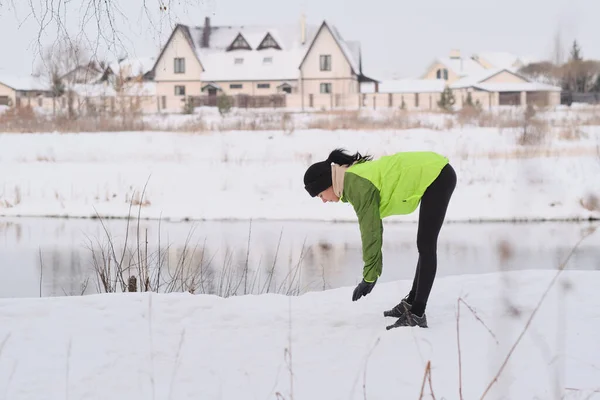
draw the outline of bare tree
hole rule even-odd
[[[562,85],[563,89],[569,91],[585,93],[594,90],[595,87],[600,75],[600,62],[595,60],[587,59],[589,60],[584,59],[581,48],[575,39],[573,43],[569,61],[561,67]]]
[[[519,73],[534,80],[554,85],[561,85],[561,71],[560,66],[555,65],[551,62],[547,61],[542,61],[529,64],[524,66],[519,69]]]
[[[129,0],[125,2],[121,0],[23,0],[16,2],[12,0],[0,0],[0,15],[9,10],[27,16],[20,22],[33,21],[38,28],[33,38],[36,49],[40,54],[48,37],[72,37],[86,44],[93,55],[109,52],[115,55],[128,52],[132,45],[125,31],[132,26],[147,25],[151,28],[144,33],[153,36],[157,42],[164,40],[164,29],[171,31],[184,15],[197,11],[190,8],[197,7],[203,9],[207,12],[214,12],[217,0]],[[136,12],[132,14],[131,5],[135,3]]]
[[[40,60],[36,68],[36,74],[49,85],[53,94],[53,106],[54,114],[56,111],[56,99],[66,94],[68,103],[68,114],[69,118],[74,118],[74,109],[73,104],[74,100],[73,89],[73,85],[91,79],[90,75],[91,57],[89,52],[80,41],[73,41],[66,37],[62,37],[43,49]]]
[[[561,66],[564,62],[564,53],[565,55],[560,28],[558,28],[555,33],[554,37],[553,42],[552,60],[555,66]]]

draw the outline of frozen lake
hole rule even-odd
[[[137,221],[131,220],[127,240],[127,251],[123,252],[127,228],[127,220],[102,220],[111,237],[117,260],[121,259],[136,272],[138,264],[161,265],[163,278],[175,274],[179,265],[191,269],[201,267],[202,282],[196,292],[240,294],[264,292],[267,285],[270,292],[299,293],[355,285],[361,277],[362,265],[359,226],[353,223],[304,222],[294,221],[188,222],[140,221],[139,236]],[[58,296],[97,293],[99,289],[94,267],[103,263],[102,255],[112,254],[107,235],[100,220],[39,218],[0,218],[0,297],[34,297],[43,296]],[[556,269],[582,235],[597,223],[522,223],[446,224],[441,232],[438,249],[438,276],[488,273],[503,270]],[[416,240],[417,224],[385,223],[384,228],[384,266],[381,281],[412,279],[417,259]],[[571,260],[568,269],[600,270],[600,231],[585,240]],[[248,274],[242,274],[247,265]]]

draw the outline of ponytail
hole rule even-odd
[[[372,156],[368,155],[363,156],[358,152],[353,155],[348,154],[344,149],[337,148],[330,153],[327,161],[332,162],[341,166],[345,165],[349,166],[355,163],[360,163],[372,160]]]

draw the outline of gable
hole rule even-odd
[[[268,48],[273,48],[279,50],[281,50],[281,48],[271,35],[272,34],[268,33],[266,35],[257,48],[257,50],[260,50]]]
[[[447,66],[440,62],[436,61],[431,64],[422,77],[422,79],[430,80],[434,79],[440,79],[452,82],[458,78],[455,72]],[[442,78],[438,78],[438,71],[440,71],[441,77]],[[443,79],[447,76],[447,79]]]
[[[238,34],[230,45],[228,46],[227,51],[238,50],[252,50],[251,46],[249,45],[247,41],[241,33],[238,33]]]
[[[360,68],[358,62],[358,60],[353,57],[350,49],[336,30],[330,28],[326,21],[324,21],[314,37],[299,66],[300,70],[302,68],[317,42],[321,40],[323,35],[329,34],[335,43],[336,46],[342,54],[349,66],[352,74],[359,75],[360,73]]]
[[[188,80],[190,77],[199,78],[202,71],[204,71],[204,67],[195,50],[190,44],[188,32],[183,26],[178,26],[173,32],[156,61],[151,71],[155,80],[167,80],[180,79],[184,77]],[[175,73],[174,68],[174,62],[175,58],[182,58],[185,60],[183,65],[185,73]]]
[[[494,75],[482,80],[476,83],[525,83],[530,81],[518,75],[507,70],[502,70],[502,71]]]
[[[156,76],[156,69],[159,63],[163,66],[167,66],[163,59],[167,50],[172,51],[185,53],[185,50],[189,50],[193,53],[193,57],[197,60],[202,70],[204,70],[204,67],[195,50],[195,47],[189,30],[186,26],[178,24],[174,29],[163,47],[152,68],[148,73],[152,73],[153,76]]]

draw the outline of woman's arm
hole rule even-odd
[[[363,259],[364,263],[363,272],[363,279],[367,282],[373,282],[378,279],[382,272],[382,244],[383,226],[379,211],[380,197],[378,189],[368,180],[352,173],[346,173],[344,187],[344,195],[348,201],[352,204],[357,215],[361,234]]]

